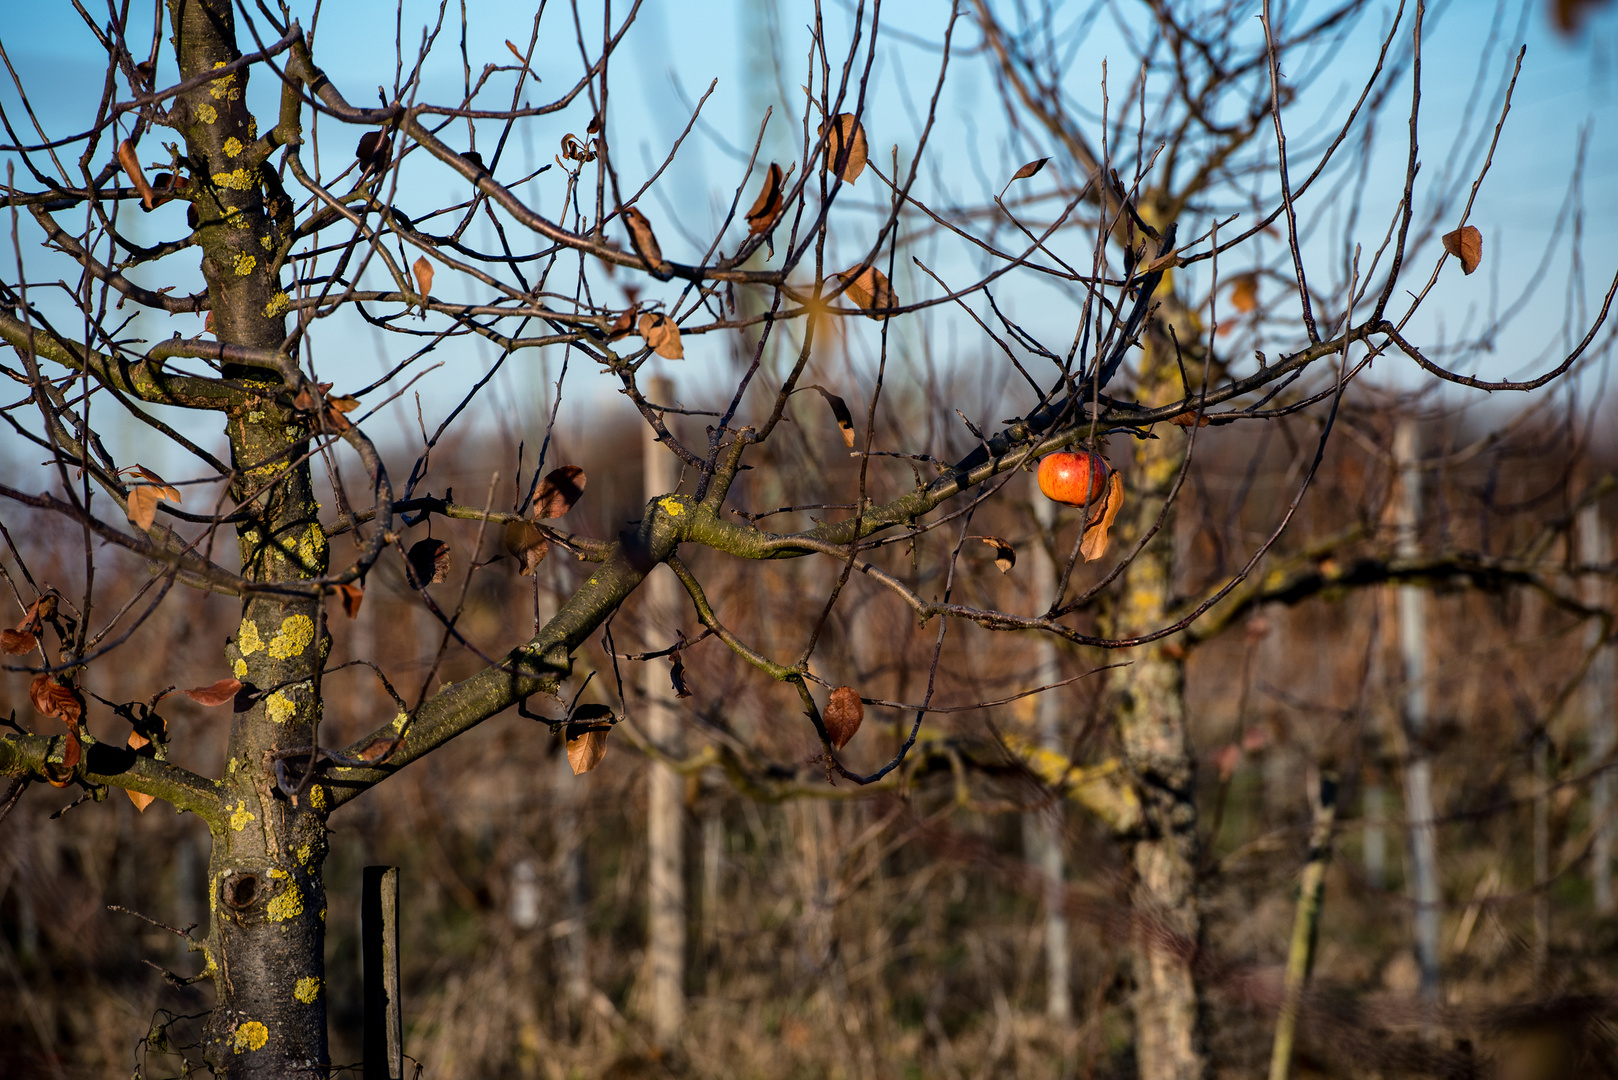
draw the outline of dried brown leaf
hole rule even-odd
[[[1233,307],[1240,313],[1247,313],[1253,311],[1257,306],[1257,275],[1249,273],[1240,275],[1233,280],[1230,300]]]
[[[407,560],[414,579],[414,586],[420,588],[445,581],[450,568],[450,546],[444,541],[432,538],[426,538],[414,544],[407,553]]]
[[[639,333],[658,356],[668,359],[683,359],[683,347],[679,325],[660,313],[647,313],[640,316],[638,327]]]
[[[420,296],[424,301],[431,291],[435,275],[434,266],[423,256],[419,256],[412,265],[412,268]]]
[[[865,167],[868,159],[868,145],[863,127],[853,114],[844,113],[837,116],[828,133],[826,124],[822,124],[821,132],[826,138],[825,167],[850,184],[854,183]]]
[[[569,724],[566,729],[566,750],[568,763],[575,775],[586,773],[598,767],[604,758],[607,746],[608,728],[598,725],[586,724]]]
[[[634,330],[637,307],[632,305],[621,313],[608,328],[608,341],[617,340],[627,335]]]
[[[857,273],[851,270],[840,273],[836,276],[845,284],[845,293],[854,304],[867,312],[870,318],[881,320],[888,318],[887,314],[871,313],[897,306],[894,294],[886,276],[872,265]]]
[[[137,732],[132,731],[128,737],[126,746],[144,756],[152,756],[154,752],[149,740]],[[138,811],[142,812],[155,800],[154,796],[131,790],[125,788],[125,793]]]
[[[506,525],[504,536],[504,547],[519,563],[521,576],[532,576],[548,553],[548,541],[538,526],[528,521],[514,521]]]
[[[336,590],[341,599],[342,605],[346,616],[351,619],[356,618],[362,604],[364,592],[363,587],[354,583],[345,583],[335,586]]]
[[[636,253],[655,276],[661,274],[664,260],[659,246],[648,219],[638,208],[630,207],[622,211],[623,218],[629,231],[632,245]]]
[[[32,651],[36,647],[37,637],[35,633],[29,630],[2,629],[0,633],[0,651],[10,655],[22,655]]]
[[[587,483],[587,477],[583,468],[573,465],[566,465],[551,471],[542,480],[533,498],[533,510],[535,517],[542,519],[557,518],[567,513],[581,498]]]
[[[774,226],[784,207],[783,186],[783,172],[779,165],[772,162],[768,168],[763,186],[755,202],[746,215],[750,236],[768,233]]]
[[[356,159],[362,166],[364,172],[373,172],[379,170],[386,164],[391,152],[391,141],[384,131],[370,131],[361,136],[356,148]]]
[[[183,501],[178,489],[170,485],[154,472],[138,464],[133,468],[141,477],[155,485],[161,489],[163,498],[178,503]]]
[[[82,758],[82,745],[75,730],[70,728],[66,736],[62,762],[56,762],[47,760],[44,764],[42,771],[48,783],[57,788],[66,788],[73,782],[75,769]]]
[[[1469,275],[1476,270],[1481,261],[1482,253],[1482,237],[1480,232],[1475,226],[1468,225],[1446,234],[1442,238],[1443,246],[1448,253],[1460,259],[1464,274]]]
[[[1046,157],[1030,162],[1018,169],[1010,180],[1014,181],[1031,177],[1040,172],[1050,159]]]
[[[207,686],[188,689],[182,692],[190,699],[206,707],[213,707],[233,701],[243,688],[243,684],[235,678],[225,678]]]
[[[1002,574],[1009,572],[1016,565],[1016,553],[1014,548],[1008,541],[996,536],[978,536],[980,541],[994,548],[995,552],[995,564]]]
[[[1105,500],[1096,519],[1092,520],[1086,528],[1081,543],[1081,553],[1086,561],[1093,561],[1102,557],[1107,550],[1110,530],[1121,508],[1123,500],[1123,485],[1121,476],[1113,471],[1109,477]]]
[[[144,175],[135,147],[129,140],[123,140],[119,145],[116,152],[119,163],[141,197],[143,206],[147,210],[153,209],[155,193]]]
[[[326,401],[329,408],[336,413],[343,414],[355,411],[360,405],[359,399],[351,395],[328,395]]]
[[[1184,413],[1170,419],[1170,423],[1183,428],[1198,427],[1207,427],[1211,420],[1205,415],[1200,416],[1195,413]]]
[[[71,728],[76,728],[83,716],[84,702],[77,689],[60,683],[50,674],[42,674],[35,677],[30,684],[30,699],[35,709],[43,715],[60,719]]]
[[[151,803],[155,801],[155,796],[128,789],[124,789],[126,794],[139,812],[143,812]]]
[[[852,449],[855,441],[855,431],[851,412],[844,399],[819,385],[812,385],[805,388],[818,391],[825,399],[832,410],[846,446]]]
[[[671,683],[677,698],[681,699],[688,698],[692,696],[685,677],[685,667],[679,650],[677,649],[670,654],[671,666]]]
[[[858,693],[849,686],[841,686],[832,691],[823,714],[823,721],[829,740],[836,749],[843,749],[860,729],[864,714],[864,706]]]

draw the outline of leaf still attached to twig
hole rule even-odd
[[[573,465],[565,465],[549,472],[542,480],[532,502],[535,517],[543,519],[557,518],[566,514],[581,498],[587,483],[587,476],[583,468]]]
[[[1443,235],[1442,242],[1446,251],[1460,260],[1464,275],[1471,275],[1480,264],[1482,255],[1482,237],[1480,231],[1471,224]]]
[[[839,273],[837,277],[845,286],[845,293],[854,304],[866,312],[871,319],[886,320],[890,316],[882,312],[897,305],[888,278],[873,266],[868,266],[857,274],[852,270]]]
[[[1013,181],[1029,178],[1040,172],[1050,159],[1048,157],[1039,159],[1030,162],[1018,169],[1011,179]]]
[[[155,192],[147,180],[141,167],[135,147],[129,140],[122,140],[117,149],[117,158],[122,168],[141,197],[143,208],[148,211],[154,208]]]
[[[848,183],[853,184],[866,166],[868,159],[868,145],[863,127],[853,114],[844,113],[838,115],[828,129],[827,125],[821,124],[820,133],[826,138],[825,167]]]
[[[616,717],[608,706],[596,702],[576,706],[569,718],[564,733],[568,762],[574,774],[578,775],[591,771],[601,763],[606,751],[608,735]]]
[[[832,691],[822,717],[829,741],[839,751],[848,744],[860,728],[864,714],[864,706],[859,694],[850,686],[841,686]]]
[[[1109,477],[1107,490],[1098,514],[1086,527],[1080,546],[1084,561],[1094,561],[1104,556],[1109,542],[1109,532],[1121,508],[1123,500],[1123,482],[1118,473],[1114,472]]]
[[[855,442],[855,431],[851,412],[844,399],[816,383],[803,389],[811,389],[819,392],[827,402],[833,413],[846,446],[852,450]]]
[[[504,538],[504,549],[518,561],[520,576],[532,576],[548,553],[549,545],[547,539],[539,527],[532,522],[524,520],[507,523]]]
[[[432,538],[426,538],[412,545],[407,554],[407,562],[414,578],[413,585],[419,589],[431,584],[437,584],[446,580],[450,567],[450,546],[444,541]]]
[[[420,256],[411,266],[417,283],[420,298],[424,304],[431,291],[435,275],[434,267],[424,256]]]
[[[648,219],[638,208],[628,207],[621,212],[629,233],[633,248],[650,272],[661,280],[667,280],[670,275],[663,269],[664,261],[660,247]]]
[[[750,235],[766,234],[772,230],[784,208],[783,185],[783,172],[779,165],[772,162],[768,168],[763,186],[751,209],[746,214]]]
[[[680,330],[678,324],[661,313],[647,313],[640,316],[638,327],[638,332],[657,355],[666,359],[683,359],[683,347]]]
[[[183,691],[184,695],[197,703],[206,707],[214,707],[234,700],[243,688],[243,684],[235,678],[224,678],[208,686],[188,689]]]
[[[1008,541],[996,536],[979,536],[975,538],[993,548],[995,552],[995,565],[1002,574],[1008,573],[1016,564],[1016,553],[1014,548]]]
[[[363,587],[356,583],[343,583],[335,587],[337,593],[340,597],[345,614],[350,620],[356,618],[362,604],[364,592]]]

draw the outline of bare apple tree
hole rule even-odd
[[[202,1054],[217,1076],[280,1076],[328,1070],[323,872],[329,815],[448,741],[512,707],[545,720],[579,771],[597,766],[626,701],[619,670],[616,707],[580,704],[573,658],[604,631],[612,665],[671,660],[678,681],[684,634],[626,659],[609,638],[613,617],[652,573],[676,578],[699,630],[796,695],[821,750],[814,763],[782,765],[729,734],[707,753],[744,787],[895,786],[933,711],[949,636],[1035,633],[1130,656],[1109,674],[1120,759],[1087,775],[1083,797],[1126,847],[1132,867],[1138,1061],[1150,1078],[1201,1076],[1194,756],[1186,733],[1181,634],[1238,592],[1287,527],[1320,463],[1344,397],[1377,357],[1407,357],[1431,378],[1484,390],[1534,391],[1573,371],[1605,322],[1611,288],[1569,352],[1527,381],[1489,381],[1447,368],[1411,339],[1412,319],[1442,272],[1476,267],[1481,237],[1467,216],[1496,144],[1433,190],[1417,187],[1422,3],[1391,11],[1379,53],[1356,61],[1360,90],[1302,150],[1286,141],[1294,75],[1355,65],[1330,51],[1366,3],[1244,30],[1247,13],[1231,3],[1187,16],[1150,4],[1139,71],[1092,125],[1071,110],[1049,19],[1019,24],[987,2],[927,14],[937,56],[905,154],[872,146],[872,72],[894,11],[860,2],[839,39],[814,7],[794,162],[764,161],[765,116],[711,226],[656,210],[657,184],[699,119],[672,138],[663,164],[634,170],[616,153],[610,73],[638,12],[535,13],[525,45],[465,78],[459,101],[421,101],[423,65],[456,26],[444,7],[374,107],[288,5],[173,0],[142,30],[126,5],[86,24],[108,57],[101,105],[67,134],[6,115],[13,237],[39,235],[78,275],[53,281],[42,256],[21,259],[0,288],[0,328],[23,399],[2,409],[15,441],[49,457],[49,491],[0,486],[13,515],[58,514],[83,545],[80,581],[68,590],[32,575],[17,544],[6,572],[21,611],[3,646],[29,682],[34,724],[0,738],[10,806],[30,781],[166,801],[206,822],[212,841],[201,973],[215,991]],[[468,381],[408,459],[390,471],[369,419],[399,395],[436,349],[482,339],[500,365],[539,348],[566,355],[538,459],[519,464],[511,510],[431,493],[433,454],[482,407],[490,376]],[[1224,579],[1189,600],[1173,595],[1172,510],[1205,429],[1259,430],[1282,416],[1313,417],[1317,438],[1291,498]],[[621,533],[592,536],[551,526],[584,495],[584,472],[548,456],[569,366],[608,373],[676,464],[678,480]],[[102,673],[133,662],[151,613],[194,589],[241,600],[224,674],[210,651],[184,657],[199,705],[232,709],[226,761],[212,778],[170,762],[161,698],[104,699]],[[440,635],[428,674],[396,688],[384,655],[357,658],[394,718],[339,747],[321,739],[328,660],[372,573],[399,566]],[[972,209],[922,196],[929,149],[943,134],[938,102],[969,38],[983,42],[1014,121],[1054,149],[1006,176],[1002,196]],[[1015,546],[972,525],[1014,497],[1042,456],[1071,448],[1098,490],[1072,494],[1049,596],[967,583],[968,552],[1014,563]],[[860,581],[930,628],[915,701],[888,701],[814,670],[832,617]],[[476,575],[528,575],[565,552],[592,568],[517,642],[471,632],[462,616]],[[806,561],[828,568],[810,615],[790,627],[739,628],[714,583]],[[979,332],[985,378],[946,396],[944,365],[907,368],[923,388],[893,386],[904,334],[947,312]],[[1318,266],[1315,222],[1342,191],[1381,186],[1393,211],[1385,221],[1351,219]],[[509,159],[512,135],[527,126],[554,141],[558,118],[574,119],[545,180],[550,213]],[[351,386],[339,329],[360,320],[393,336],[386,378]],[[102,433],[127,417],[194,461],[185,475],[160,476]],[[737,360],[668,397],[651,372],[716,339]],[[1050,343],[994,301],[1014,281],[1053,297],[1063,338]],[[870,706],[903,714],[893,752],[861,768],[844,751]],[[153,342],[130,337],[123,307],[208,316],[204,333]],[[574,81],[546,104],[527,104],[536,54],[577,49]],[[1395,104],[1410,111],[1393,174],[1368,169]],[[137,205],[174,226],[175,238],[148,245],[130,236]],[[444,519],[475,523],[470,557],[429,534]],[[831,358],[865,351],[863,409]],[[96,591],[115,568],[142,581],[114,610]],[[279,112],[251,114],[249,78],[274,80]],[[481,669],[450,684],[438,676],[446,657],[476,658]],[[447,172],[463,194],[436,207],[421,196]],[[844,464],[803,448],[805,429],[823,433]],[[204,288],[183,296],[172,285],[199,259]],[[221,458],[196,433],[211,423],[229,440]],[[920,241],[957,249],[946,264],[920,257]],[[1238,359],[1259,332],[1275,356]],[[670,259],[677,227],[696,257]],[[574,705],[535,713],[546,695]]]

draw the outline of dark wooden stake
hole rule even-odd
[[[364,1080],[402,1080],[403,1066],[399,966],[398,897],[398,868],[390,866],[366,866],[363,872],[362,919],[362,943],[364,978]]]

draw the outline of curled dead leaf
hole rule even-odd
[[[513,521],[506,525],[504,535],[504,549],[518,561],[520,576],[532,576],[548,553],[548,542],[540,528],[531,521]]]
[[[845,293],[854,304],[867,312],[870,318],[882,320],[890,316],[879,312],[898,305],[888,279],[884,274],[873,266],[868,266],[857,273],[850,271],[841,272],[836,276],[845,286]]]
[[[587,483],[587,477],[583,468],[573,465],[566,465],[551,471],[542,480],[532,500],[534,516],[541,519],[557,518],[567,513],[581,498]]]
[[[1016,555],[1014,547],[1007,541],[997,536],[979,536],[975,538],[995,549],[995,565],[1002,574],[1009,572],[1016,565]]]
[[[1198,427],[1207,427],[1210,423],[1210,419],[1205,415],[1200,416],[1195,413],[1183,413],[1170,419],[1170,423],[1183,428]]]
[[[671,683],[677,698],[682,699],[693,696],[686,681],[685,670],[680,650],[677,649],[670,654],[671,668]]]
[[[863,127],[853,114],[844,113],[838,115],[830,126],[829,133],[825,124],[821,124],[821,133],[826,139],[825,167],[850,184],[854,183],[865,167],[868,159],[868,145]]]
[[[22,655],[32,651],[36,647],[37,637],[34,631],[9,629],[0,629],[0,651],[10,655]]]
[[[639,333],[658,356],[668,359],[683,359],[683,347],[679,325],[660,313],[647,313],[640,316],[638,327]]]
[[[337,593],[340,597],[345,614],[348,618],[352,619],[356,617],[362,605],[364,592],[363,587],[356,583],[343,583],[335,587]]]
[[[444,541],[432,538],[426,538],[412,545],[407,554],[407,561],[413,580],[412,585],[419,589],[431,584],[438,584],[445,580],[450,568],[450,546]]]
[[[1469,275],[1473,273],[1481,262],[1482,250],[1482,239],[1480,231],[1475,226],[1468,225],[1442,236],[1442,242],[1446,251],[1460,260],[1464,274]]]
[[[356,158],[362,167],[362,174],[378,171],[385,166],[391,153],[391,141],[385,132],[380,130],[366,132],[358,142],[356,149]]]
[[[621,313],[608,328],[608,341],[614,341],[628,335],[635,327],[635,319],[637,312],[637,307],[632,305]]]
[[[154,523],[157,503],[164,500],[178,503],[182,501],[180,492],[152,471],[138,464],[133,470],[151,484],[132,486],[129,491],[127,511],[128,519],[142,531],[148,531]]]
[[[1085,561],[1093,561],[1102,557],[1107,549],[1109,532],[1121,508],[1123,497],[1123,483],[1118,473],[1111,472],[1104,501],[1097,515],[1087,526],[1081,541],[1081,552]]]
[[[629,231],[632,245],[636,253],[653,275],[661,280],[667,280],[671,275],[663,270],[664,260],[659,246],[648,219],[638,208],[630,207],[622,211],[623,218]]]
[[[35,677],[30,684],[30,700],[35,709],[44,716],[60,719],[71,728],[77,728],[83,716],[84,700],[76,688],[59,683],[52,675],[42,674]]]
[[[1046,157],[1030,162],[1018,169],[1010,180],[1014,181],[1031,177],[1040,172],[1050,159]]]
[[[858,693],[850,686],[841,686],[832,691],[823,714],[823,722],[830,742],[837,750],[845,747],[858,731],[863,720],[864,706]]]
[[[412,265],[412,270],[418,286],[418,291],[423,301],[430,294],[435,276],[434,266],[423,256],[419,256]]]
[[[751,209],[746,214],[750,236],[768,233],[774,226],[784,207],[783,186],[783,171],[779,165],[772,162],[768,168],[763,186]]]
[[[116,154],[120,165],[141,197],[144,210],[151,210],[154,205],[154,192],[144,174],[135,148],[129,140],[123,140],[118,146]]]
[[[852,449],[855,441],[855,433],[852,416],[848,406],[843,398],[830,392],[820,385],[812,385],[804,388],[818,391],[825,399],[832,410],[846,446]]]
[[[610,728],[598,723],[568,723],[565,733],[567,761],[574,774],[579,775],[591,771],[600,765],[605,755]]]
[[[243,688],[243,684],[235,678],[225,678],[207,686],[188,689],[182,692],[190,699],[206,707],[213,707],[233,701]]]

